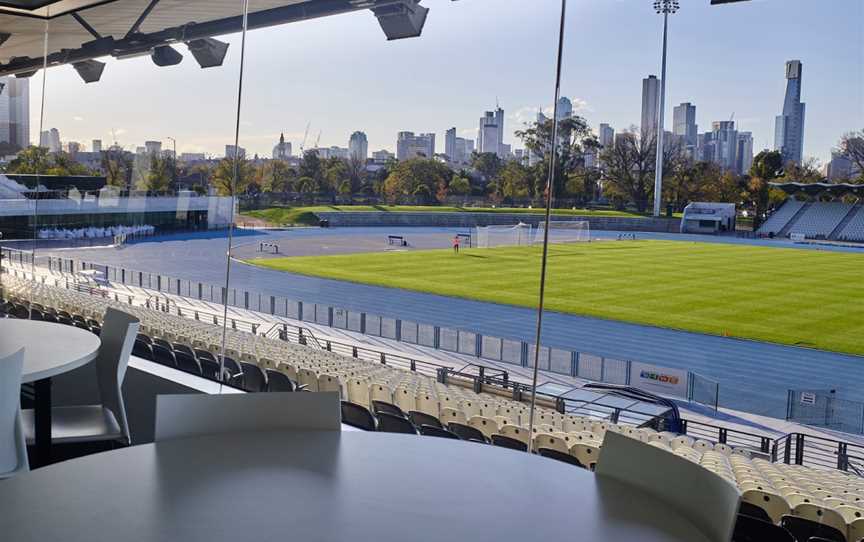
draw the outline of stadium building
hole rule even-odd
[[[864,381],[859,247],[851,246],[864,226],[860,186],[776,184],[790,196],[753,235],[702,235],[736,231],[732,204],[691,203],[680,222],[616,209],[538,208],[534,203],[558,189],[555,134],[536,133],[538,148],[550,148],[547,193],[537,184],[531,206],[474,208],[384,207],[375,198],[396,194],[444,204],[451,183],[468,183],[435,160],[435,133],[398,132],[397,157],[412,162],[367,183],[362,210],[338,205],[337,195],[352,201],[365,172],[341,170],[350,151],[319,141],[336,117],[363,129],[374,146],[397,130],[381,128],[401,105],[418,113],[413,124],[447,118],[436,103],[486,103],[501,90],[503,102],[525,105],[508,123],[534,109],[521,95],[556,70],[557,82],[536,95],[537,104],[588,109],[559,99],[565,45],[573,30],[558,3],[407,0],[7,0],[0,2],[0,76],[30,81],[31,103],[41,103],[33,133],[51,127],[81,142],[111,133],[118,156],[129,131],[138,142],[166,136],[182,157],[225,147],[225,159],[188,166],[223,196],[116,189],[102,177],[2,174],[0,185],[0,541],[15,542],[317,540],[438,541],[851,542],[864,540]],[[699,25],[735,33],[727,21],[760,13],[781,29],[801,20],[782,0],[705,0],[687,3]],[[243,197],[281,182],[306,193],[331,190],[316,207],[283,206],[241,213]],[[269,154],[277,133],[296,138],[298,119],[318,110],[317,137],[304,134],[296,162],[271,161],[254,170],[243,155]],[[609,8],[656,28],[655,10],[669,22],[681,2],[647,0]],[[501,109],[482,119],[478,148],[508,158]],[[657,46],[640,32],[611,33],[605,28],[596,56],[622,41],[630,51]],[[803,105],[798,116],[784,109],[785,153],[803,140]],[[522,166],[487,157],[490,178],[498,166],[513,176],[500,189],[523,191]],[[160,187],[168,177],[154,156],[147,182]],[[830,249],[798,246],[786,239],[835,243]],[[460,153],[455,130],[445,142],[448,155]],[[274,158],[290,156],[289,143],[280,136]],[[99,141],[87,161],[95,166],[104,158]],[[518,78],[491,87],[511,66]],[[687,80],[671,65],[670,85]],[[657,125],[650,107],[641,129]],[[457,36],[472,28],[470,49]],[[458,93],[489,85],[471,99]],[[366,134],[350,150],[368,150]]]

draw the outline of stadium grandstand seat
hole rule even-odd
[[[484,442],[488,442],[484,434],[475,428],[473,427],[456,422],[450,422],[448,425],[448,430],[452,432],[462,439],[466,440]]]
[[[207,358],[198,358],[198,361],[201,367],[203,377],[215,381],[223,381],[220,377],[220,366],[215,360]]]
[[[240,388],[250,392],[260,392],[266,390],[267,382],[266,375],[262,369],[257,365],[246,362],[240,362],[241,373],[231,376],[233,382],[237,384]]]
[[[376,421],[374,416],[363,406],[345,401],[341,401],[342,423],[361,429],[368,431],[376,431]]]
[[[443,426],[437,417],[424,413],[416,411],[411,411],[408,416],[410,420],[416,427],[420,427],[424,425],[435,427],[443,429]]]
[[[762,520],[769,523],[773,523],[772,519],[764,509],[743,500],[739,505],[739,515],[743,515]]]
[[[199,362],[195,358],[195,357],[184,351],[175,350],[174,355],[177,366],[179,370],[192,374],[203,376],[202,368]]]
[[[804,205],[804,202],[790,198],[766,220],[759,229],[758,233],[764,235],[777,235],[801,209]]]
[[[803,234],[806,238],[825,239],[836,229],[853,208],[852,204],[837,202],[819,202],[810,205],[798,218],[789,230],[790,234]]]
[[[432,436],[453,439],[459,439],[459,437],[453,433],[443,428],[429,425],[420,425],[420,434],[426,436]]]
[[[766,521],[744,514],[739,514],[736,520],[735,529],[732,537],[733,542],[796,542],[791,533],[785,529],[768,521]]]
[[[856,213],[850,219],[838,235],[838,239],[844,241],[849,241],[864,242],[864,205],[859,203]]]
[[[398,416],[385,412],[380,412],[377,417],[378,419],[378,431],[396,433],[417,434],[417,429],[410,421],[403,417]]]
[[[140,339],[136,339],[133,349],[133,355],[144,359],[152,361],[154,360],[152,348],[149,343],[145,342]]]
[[[494,434],[491,438],[491,443],[496,446],[507,448],[520,451],[527,451],[528,449],[527,445],[520,440],[499,434]]]
[[[845,530],[841,531],[830,525],[824,524],[802,517],[787,515],[782,518],[781,523],[782,527],[792,534],[796,542],[808,542],[814,538],[820,538],[835,542],[846,542]]]
[[[7,273],[3,276],[5,300],[0,305],[0,312],[27,318],[30,299],[42,306],[43,319],[49,312],[68,324],[101,325],[106,309],[112,307],[127,311],[141,320],[141,328],[134,346],[136,356],[144,357],[150,351],[155,361],[176,367],[176,352],[192,353],[207,378],[218,378],[218,361],[225,337],[224,374],[235,375],[243,372],[236,360],[241,358],[247,371],[256,366],[266,379],[279,372],[295,382],[309,382],[309,390],[328,389],[339,390],[345,400],[352,393],[384,419],[389,414],[403,419],[399,426],[416,434],[416,426],[405,419],[412,410],[422,432],[421,414],[437,418],[447,431],[466,441],[487,442],[496,435],[514,439],[528,445],[530,412],[527,404],[512,398],[510,391],[487,388],[481,393],[474,392],[473,381],[448,380],[447,384],[438,381],[435,375],[404,369],[231,328],[225,329],[204,320],[198,320],[67,289],[60,285],[34,283]],[[551,451],[563,454],[562,440],[566,445],[568,455],[589,469],[596,465],[609,433],[628,433],[652,448],[683,459],[738,486],[743,501],[763,509],[775,525],[803,504],[813,504],[842,516],[850,540],[859,540],[864,534],[864,479],[838,471],[817,470],[803,466],[774,463],[734,446],[641,428],[597,418],[556,412],[553,404],[537,405],[534,423],[534,447],[542,456],[544,438],[555,443]],[[836,515],[832,515],[836,527],[840,528]]]
[[[270,369],[266,369],[265,371],[267,382],[267,392],[293,392],[297,391],[297,384],[286,375],[278,370]]]
[[[377,415],[381,412],[385,412],[402,417],[406,417],[405,413],[397,406],[393,404],[383,401],[377,400],[373,400],[372,403],[373,412]]]
[[[159,344],[154,343],[152,347],[153,361],[169,367],[176,368],[177,365],[173,350],[165,347]]]
[[[544,457],[557,460],[566,463],[583,468],[586,468],[579,460],[568,453],[563,453],[557,450],[553,449],[540,447],[536,449],[538,454]]]

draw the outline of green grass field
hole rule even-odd
[[[664,241],[600,242],[585,244],[551,245],[547,283],[547,306],[549,310],[714,334],[739,337],[864,355],[864,258],[862,254],[724,244]],[[540,267],[540,248],[507,247],[488,249],[465,249],[457,256],[449,250],[414,251],[250,260],[255,265],[302,274],[518,306],[536,307]]]
[[[343,206],[328,206],[278,207],[244,212],[243,215],[260,219],[275,225],[318,225],[318,219],[314,214],[318,212],[465,212],[485,212],[531,214],[543,214],[543,209],[512,208],[506,207],[487,208],[475,207],[431,206],[403,206],[369,205]],[[630,217],[643,217],[643,215],[607,209],[555,209],[553,214],[565,216],[607,216]]]

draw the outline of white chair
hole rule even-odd
[[[217,395],[193,394],[156,396],[155,441],[211,434],[276,430],[318,430],[339,431],[341,427],[341,405],[339,392],[318,392],[314,393],[264,393]]]
[[[617,433],[607,431],[596,469],[596,474],[631,485],[653,496],[679,511],[682,516],[687,518],[713,542],[727,542],[731,540],[740,501],[740,493],[736,487],[722,478],[696,464],[656,447]]]
[[[140,325],[138,318],[126,313],[109,307],[106,311],[100,335],[101,345],[94,363],[96,368],[101,404],[57,407],[51,409],[52,420],[51,435],[52,442],[57,444],[105,441],[121,441],[128,445],[132,442],[121,389],[128,363]],[[34,442],[35,428],[35,419],[33,410],[26,410],[21,413],[28,444]]]
[[[29,470],[24,434],[20,414],[20,397],[21,377],[23,365],[23,349],[0,359],[0,479],[7,478],[21,472]]]

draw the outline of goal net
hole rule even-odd
[[[531,244],[531,235],[532,229],[530,225],[522,223],[514,226],[478,226],[476,229],[475,242],[475,246],[479,248],[488,248],[500,246],[512,246],[527,245]]]
[[[553,221],[550,223],[549,236],[549,243],[590,242],[590,225],[588,221]],[[545,222],[541,222],[535,231],[534,240],[534,244],[542,244],[544,239],[545,231]]]

